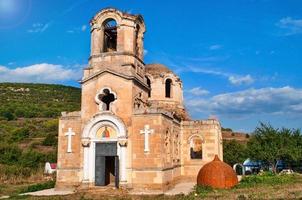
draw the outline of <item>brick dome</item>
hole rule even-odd
[[[164,74],[168,74],[170,73],[174,74],[167,66],[160,64],[148,64],[146,65],[145,66],[146,72],[153,76],[155,78],[162,76],[166,75]]]
[[[198,174],[197,179],[197,185],[208,186],[209,186],[213,188],[222,188],[220,189],[226,188],[230,188],[234,186],[238,183],[238,180],[236,174],[230,166],[219,159],[217,155],[216,154],[214,160],[208,163],[201,168]]]

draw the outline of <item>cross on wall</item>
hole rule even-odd
[[[65,136],[67,136],[67,153],[72,153],[72,136],[75,136],[75,134],[72,130],[72,128],[68,128],[68,132],[65,133]]]
[[[140,130],[140,133],[143,134],[144,134],[144,152],[148,152],[150,151],[149,146],[149,134],[153,134],[154,132],[154,131],[152,128],[151,130],[149,125],[145,125],[143,130]]]

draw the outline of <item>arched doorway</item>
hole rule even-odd
[[[84,148],[83,173],[83,181],[98,186],[114,185],[118,187],[120,182],[122,184],[127,182],[126,177],[126,162],[127,142],[126,129],[124,124],[119,118],[112,114],[107,113],[102,115],[102,113],[97,115],[85,126],[82,139],[82,143]]]

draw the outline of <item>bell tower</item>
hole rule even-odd
[[[112,8],[107,8],[98,13],[90,22],[91,28],[91,54],[89,60],[89,67],[84,70],[84,75],[83,80],[91,77],[98,73],[106,70],[115,73],[138,79],[144,83],[144,78],[145,68],[143,60],[143,40],[145,29],[145,25],[141,15],[133,15],[121,12]]]

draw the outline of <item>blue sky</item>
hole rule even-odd
[[[140,13],[144,17],[147,29],[145,36],[145,63],[163,63],[176,72],[181,78],[184,84],[184,95],[186,102],[186,106],[194,119],[201,119],[211,117],[219,118],[223,126],[232,128],[238,131],[251,131],[255,128],[259,121],[268,122],[277,127],[302,128],[302,8],[302,1],[296,0],[233,0],[225,1],[167,0],[163,1],[155,0],[136,1],[132,0],[60,0],[0,0],[0,82],[36,82],[65,84],[79,87],[78,81],[81,77],[83,67],[87,65],[90,50],[89,20],[101,9],[107,7],[114,7],[126,12],[134,14]]]

